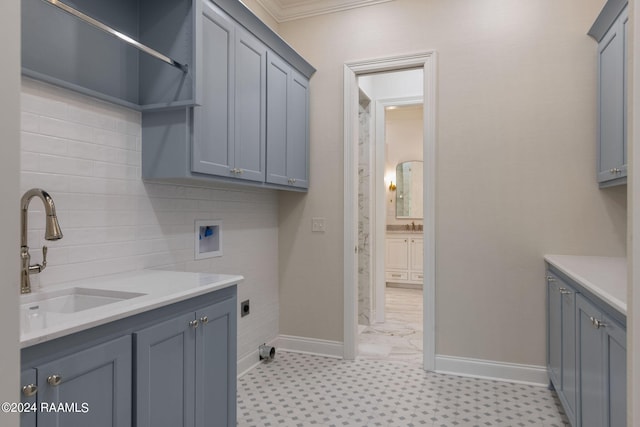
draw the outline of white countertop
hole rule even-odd
[[[84,330],[160,307],[181,301],[240,283],[245,279],[238,275],[230,275],[149,270],[138,271],[107,276],[49,287],[41,291],[21,296],[20,344],[22,348]],[[33,305],[41,294],[62,291],[74,287],[88,289],[95,289],[144,294],[133,298],[115,302],[73,313],[54,313],[46,312],[33,316],[34,312],[24,308],[23,304]]]
[[[544,259],[563,273],[599,297],[606,303],[626,315],[627,311],[627,260],[623,257],[569,256],[565,255],[545,255]]]

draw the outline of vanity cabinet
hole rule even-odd
[[[386,239],[385,262],[385,277],[387,282],[398,283],[423,284],[424,277],[423,266],[424,239],[411,234],[402,235],[388,236]]]
[[[181,315],[135,333],[136,365],[136,427],[147,427],[230,426],[235,425],[236,363],[235,336],[229,332],[235,330],[236,319],[234,313],[235,301],[228,300],[191,313]]]
[[[627,79],[628,16],[628,9],[625,1],[615,0],[609,0],[588,33],[598,41],[597,55],[598,73],[598,161],[597,180],[601,187],[607,187],[626,183],[627,177],[627,94],[628,90]]]
[[[308,188],[309,144],[309,79],[316,70],[236,0],[203,0],[201,19],[202,32],[202,84],[201,103],[197,106],[164,111],[148,111],[142,115],[142,179],[165,181],[194,185],[206,185],[222,181],[283,190],[304,191]]]
[[[558,271],[553,266],[549,266],[546,276],[547,286],[547,365],[550,382],[555,389],[571,424],[575,427],[599,427],[626,426],[626,336],[625,321],[626,317],[611,307],[590,290]]]
[[[76,404],[78,411],[72,413],[56,411],[24,415],[21,419],[21,427],[66,426],[127,427],[133,424],[137,427],[199,427],[220,426],[228,427],[236,425],[236,366],[237,352],[236,287],[232,286],[206,294],[23,349],[21,353],[22,363],[22,386],[37,385],[37,392],[28,398],[23,391],[23,399],[30,399],[38,404]],[[86,401],[87,411],[82,405]]]

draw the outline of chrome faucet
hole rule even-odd
[[[33,197],[38,197],[43,201],[46,215],[45,234],[45,239],[52,241],[61,239],[63,236],[57,219],[54,202],[50,195],[45,190],[35,188],[27,191],[22,197],[20,202],[21,210],[21,294],[31,293],[30,274],[39,273],[46,268],[47,262],[46,260],[48,247],[44,245],[42,249],[43,255],[42,264],[30,265],[30,260],[29,247],[27,246],[28,212],[29,203]]]

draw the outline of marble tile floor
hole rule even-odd
[[[359,331],[358,354],[360,358],[366,359],[399,361],[418,367],[422,366],[423,334],[423,318],[422,289],[387,287],[385,293],[385,322],[373,324],[368,326],[360,325]]]
[[[237,424],[243,427],[371,426],[482,427],[514,427],[527,426],[548,427],[568,425],[555,393],[541,387],[425,372],[421,368],[394,361],[362,359],[351,361],[280,351],[273,362],[261,364],[238,379]]]

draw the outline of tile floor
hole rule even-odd
[[[423,327],[422,322],[423,316],[422,289],[387,287],[385,293],[385,322],[373,324],[368,326],[362,326],[359,334],[358,353],[361,358],[380,360],[392,360],[407,363],[418,367],[422,366],[423,336]]]
[[[543,387],[539,387],[425,372],[421,368],[395,361],[361,359],[350,361],[280,351],[273,362],[261,364],[238,380],[238,426],[261,426],[368,426],[488,427],[495,426],[562,426],[568,424],[555,394]]]

